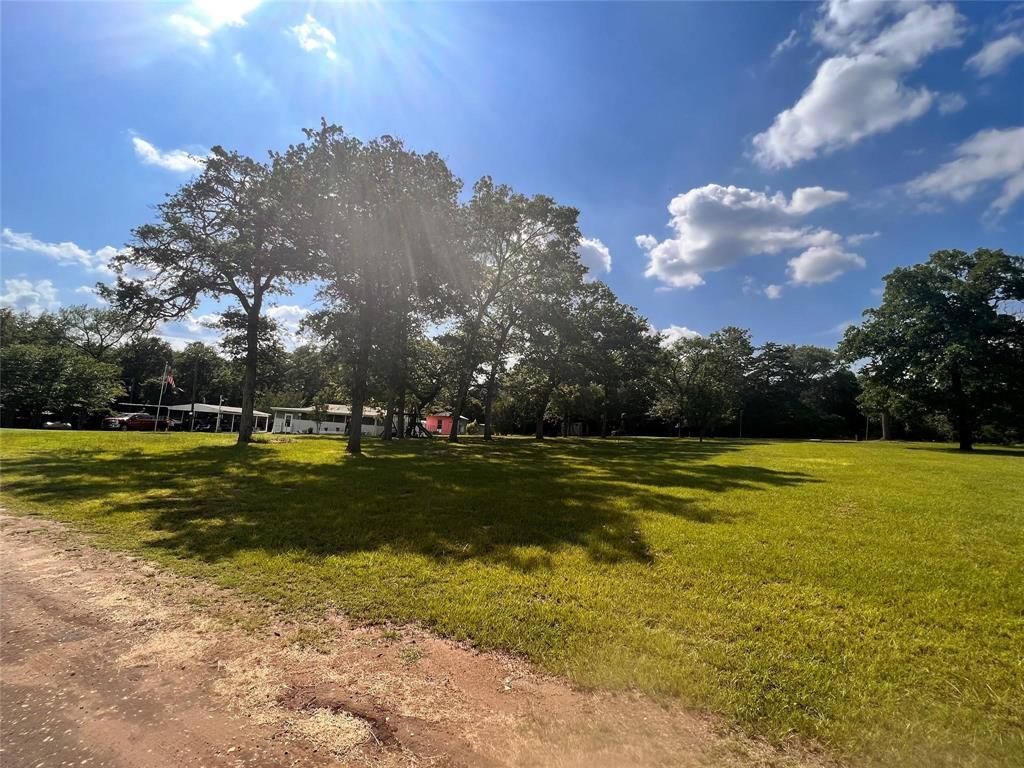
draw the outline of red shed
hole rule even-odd
[[[433,434],[450,434],[453,418],[452,413],[448,411],[431,414],[425,417],[424,422],[426,429]],[[461,434],[465,433],[466,426],[468,423],[468,418],[460,415],[458,432]]]

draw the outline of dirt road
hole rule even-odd
[[[2,637],[0,641],[0,762],[7,768],[55,766],[550,766],[794,766],[827,764],[822,754],[794,744],[782,749],[734,733],[713,719],[637,696],[582,692],[563,681],[539,675],[519,658],[479,652],[412,627],[357,627],[334,613],[297,621],[274,617],[267,607],[248,604],[238,595],[157,569],[140,559],[94,548],[81,535],[39,518],[2,516]]]

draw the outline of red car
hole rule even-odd
[[[157,431],[162,431],[171,427],[175,423],[165,418],[157,419],[151,414],[141,412],[129,414],[123,414],[105,419],[102,428],[110,430],[133,431],[154,431],[154,424]]]

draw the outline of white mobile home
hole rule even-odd
[[[314,407],[276,407],[272,408],[274,414],[272,432],[287,434],[348,434],[351,417],[351,406],[346,404],[328,404],[319,423],[314,419]],[[362,421],[362,434],[370,436],[380,436],[383,432],[383,412],[376,408],[364,406]]]

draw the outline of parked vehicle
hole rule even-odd
[[[165,430],[172,427],[175,423],[165,418],[157,420],[153,415],[143,412],[123,414],[106,418],[103,423],[103,428],[107,430],[136,431],[154,430],[154,424],[157,431]]]
[[[45,421],[41,429],[50,430],[68,430],[72,429],[72,425],[67,422]]]

